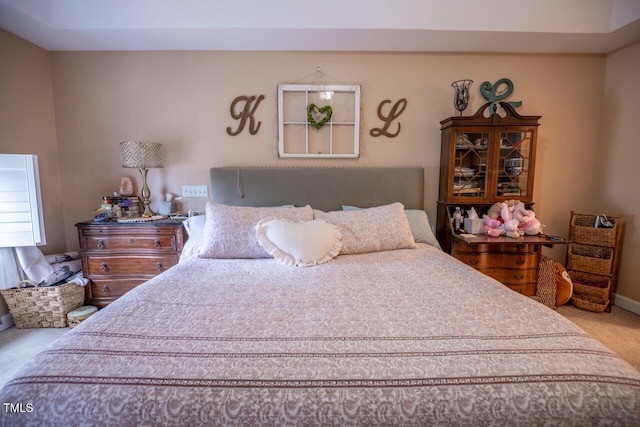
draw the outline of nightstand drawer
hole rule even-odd
[[[532,253],[528,254],[524,253],[483,253],[475,254],[467,253],[463,254],[455,253],[454,257],[471,266],[477,269],[502,267],[503,268],[515,268],[524,269],[537,268],[539,260],[538,253]]]
[[[175,235],[150,235],[128,236],[124,235],[118,236],[111,236],[91,235],[89,236],[84,236],[86,248],[86,251],[129,251],[152,250],[155,252],[162,251],[173,252],[177,250],[177,245]]]
[[[522,294],[526,296],[535,296],[536,294],[536,285],[535,283],[532,283],[528,284],[516,285],[510,284],[506,284],[506,286],[512,290]]]
[[[90,277],[99,276],[130,275],[156,275],[161,273],[177,263],[177,257],[173,255],[155,256],[124,256],[120,255],[116,256],[96,256],[90,255],[86,257],[87,272]]]
[[[515,284],[519,285],[524,284],[533,284],[535,289],[535,285],[537,277],[537,269],[520,269],[498,268],[485,268],[477,270],[505,284]]]
[[[123,295],[140,284],[145,282],[145,279],[103,279],[101,280],[92,280],[88,286],[90,287],[89,291],[92,298],[116,298]]]
[[[536,252],[536,245],[529,243],[522,243],[515,241],[512,243],[495,244],[483,243],[475,244],[471,245],[459,240],[454,239],[452,253],[479,253],[492,252],[521,253],[529,253]]]

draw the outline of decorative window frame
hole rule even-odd
[[[279,157],[284,158],[359,158],[359,143],[361,94],[360,85],[302,85],[280,84],[278,88],[278,128],[279,132],[278,149]],[[329,92],[345,94],[353,97],[352,104],[354,109],[352,120],[334,120],[334,116],[344,117],[343,111],[336,113],[332,100],[328,103],[334,110],[331,119],[320,129],[315,129],[306,118],[306,108],[303,113],[305,120],[288,120],[285,116],[288,93],[304,93],[305,107],[310,104],[309,93]],[[338,153],[334,148],[334,134],[337,127],[349,126],[353,127],[353,145],[348,145],[349,149]],[[310,152],[310,131],[316,132],[327,127],[327,136],[328,140],[325,144],[328,148],[328,152]],[[303,135],[299,141],[294,141],[300,148],[304,142],[304,150],[291,151],[289,141],[285,141],[286,127],[304,127]]]

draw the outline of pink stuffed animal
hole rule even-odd
[[[516,238],[520,236],[518,229],[520,222],[514,218],[514,207],[507,204],[503,202],[501,205],[501,217],[504,221],[504,225],[505,235],[509,237]]]
[[[501,235],[503,231],[502,222],[496,219],[492,219],[490,216],[485,215],[483,219],[483,231],[488,235],[492,237],[497,237]]]
[[[513,214],[514,219],[518,221],[518,228],[528,235],[536,235],[540,233],[542,225],[538,219],[536,219],[535,213],[531,210],[527,210],[522,202],[520,202],[515,205],[514,209]]]

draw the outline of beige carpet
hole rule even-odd
[[[21,367],[38,352],[54,341],[63,334],[70,330],[69,328],[50,328],[18,329],[14,326],[0,332],[0,387]]]
[[[573,322],[597,339],[633,366],[640,371],[640,316],[616,306],[613,306],[611,313],[595,313],[580,309],[570,304],[558,307],[557,312]]]

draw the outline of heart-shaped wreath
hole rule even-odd
[[[331,118],[332,114],[332,107],[327,105],[322,107],[318,107],[317,105],[312,103],[308,105],[307,110],[307,117],[308,121],[311,125],[317,129],[319,129],[325,125]],[[322,117],[319,121],[313,116]]]

